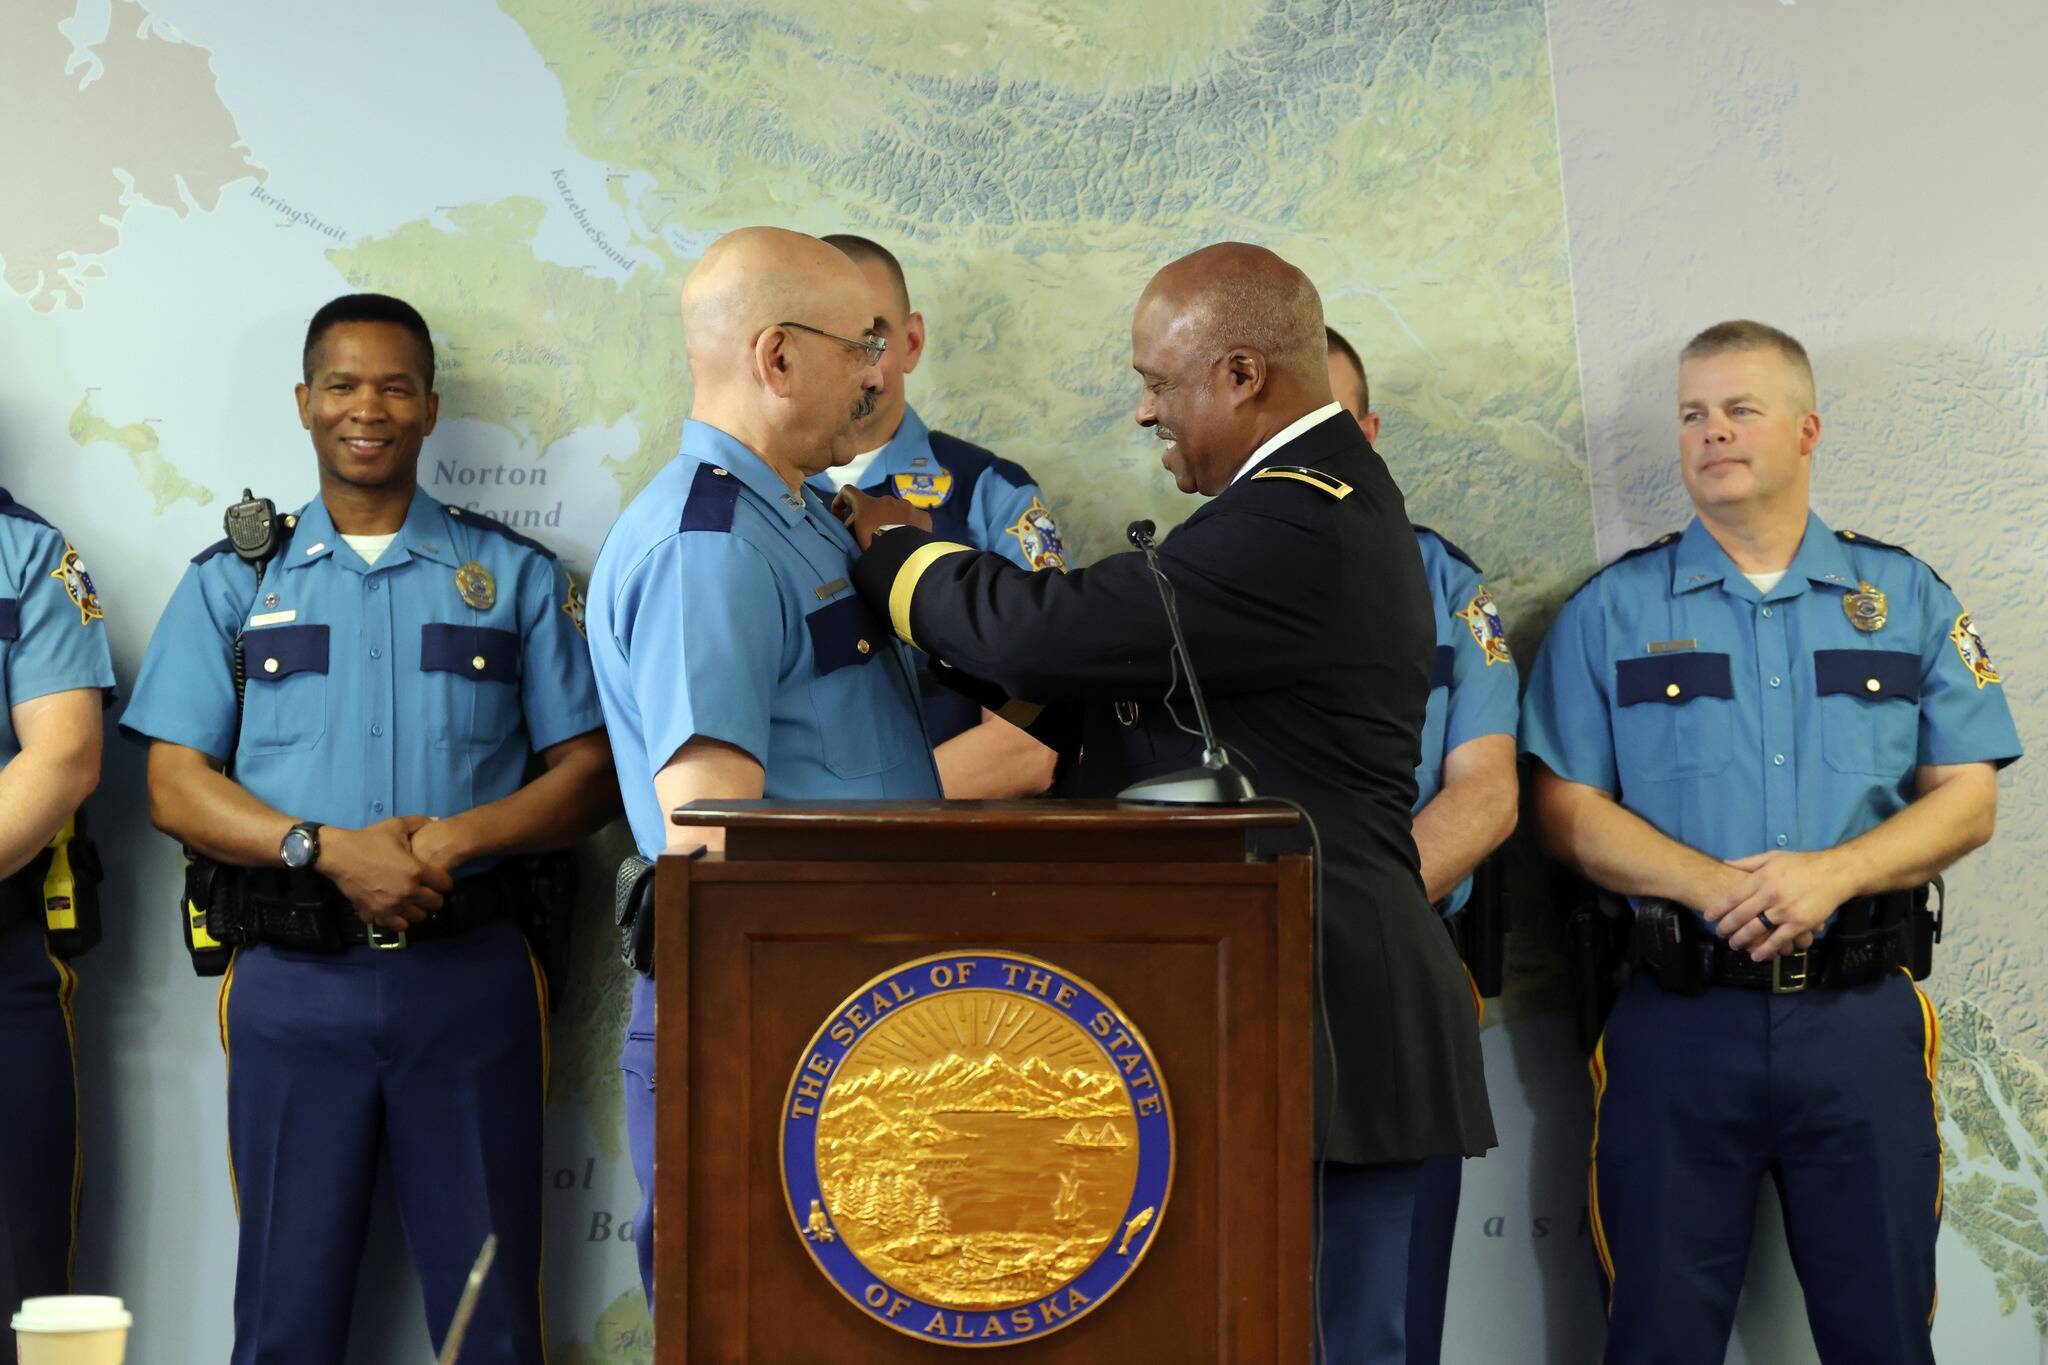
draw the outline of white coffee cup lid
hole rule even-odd
[[[132,1326],[132,1318],[120,1297],[73,1295],[40,1297],[25,1300],[10,1323],[16,1333],[54,1333],[126,1329]]]

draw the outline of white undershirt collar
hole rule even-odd
[[[1339,403],[1334,401],[1302,416],[1259,446],[1231,478],[1233,485],[1248,471],[1279,449],[1319,424],[1344,410]]]

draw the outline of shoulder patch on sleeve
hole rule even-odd
[[[707,463],[698,466],[678,524],[678,531],[707,531],[728,532],[732,529],[737,504],[743,484],[727,470]]]
[[[1297,481],[1308,484],[1336,500],[1341,500],[1353,492],[1352,486],[1342,480],[1314,468],[1298,466],[1279,466],[1275,465],[1261,470],[1250,477],[1252,481],[1277,479]]]
[[[1477,573],[1484,572],[1477,563],[1457,546],[1432,528],[1413,523],[1411,528],[1417,533],[1430,535],[1435,538],[1449,556]]]
[[[52,526],[48,521],[36,513],[15,501],[6,490],[0,488],[0,516],[11,517],[47,527]]]
[[[445,511],[462,525],[493,533],[540,554],[551,561],[556,558],[554,552],[541,542],[516,531],[500,521],[483,514],[443,503]]]
[[[1573,589],[1566,600],[1575,596],[1610,570],[1627,561],[1676,544],[1679,538],[1679,532],[1668,532],[1650,542],[1626,551],[1611,561],[1597,569]]]

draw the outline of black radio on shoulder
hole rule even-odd
[[[274,501],[256,497],[251,489],[245,487],[241,500],[228,508],[223,518],[224,534],[239,557],[247,562],[259,562],[268,559],[277,547],[277,516]]]

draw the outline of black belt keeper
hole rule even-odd
[[[385,949],[459,935],[496,921],[517,917],[523,892],[508,864],[458,881],[440,909],[402,933],[378,929],[364,923],[333,884],[315,873],[282,869],[229,869],[216,883],[217,901],[206,910],[208,931],[222,943],[243,946],[262,944],[298,951],[337,952],[348,946],[367,944]]]

